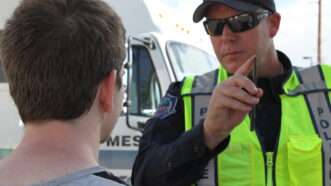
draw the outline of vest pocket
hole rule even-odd
[[[221,153],[221,163],[220,161],[221,169],[219,172],[221,179],[220,184],[223,186],[260,186],[260,184],[257,184],[258,180],[255,180],[256,175],[255,174],[260,171],[256,171],[256,166],[253,164],[258,163],[254,158],[256,155],[253,150],[253,146],[245,144],[231,144],[225,151]]]
[[[322,185],[322,157],[321,152],[322,142],[320,138],[316,135],[310,135],[306,136],[294,136],[290,137],[287,143],[288,155],[288,165],[290,186],[317,186]]]

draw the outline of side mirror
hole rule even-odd
[[[139,131],[143,131],[146,120],[152,117],[155,110],[155,106],[149,104],[153,104],[153,96],[150,91],[154,90],[152,86],[154,81],[150,77],[152,73],[156,73],[150,69],[153,64],[153,61],[149,53],[156,47],[152,39],[147,37],[143,38],[133,37],[128,37],[127,44],[127,61],[125,65],[127,82],[125,103],[124,107],[125,111],[126,123],[128,128]],[[145,79],[149,78],[148,83]],[[152,103],[151,102],[147,99],[151,99]]]
[[[126,109],[126,123],[128,127],[129,128],[134,130],[141,131],[144,129],[137,124],[137,126],[132,125],[130,121],[130,104],[131,106],[130,97],[131,80],[132,74],[133,55],[132,43],[133,37],[128,37],[127,46],[127,62],[124,67],[126,68],[127,74],[127,82],[126,93],[126,97],[125,101],[124,106]]]

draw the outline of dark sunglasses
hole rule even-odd
[[[262,11],[254,13],[245,13],[223,19],[208,19],[203,22],[204,26],[205,29],[208,35],[213,36],[220,36],[223,34],[223,30],[226,24],[229,28],[232,32],[238,33],[236,32],[243,32],[252,29],[259,24],[262,19],[272,14],[270,13],[272,12],[265,10]]]

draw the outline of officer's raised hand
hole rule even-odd
[[[243,120],[246,115],[251,111],[254,105],[258,104],[263,93],[262,89],[256,87],[254,83],[249,79],[247,77],[254,65],[255,60],[255,56],[251,56],[242,66],[240,66],[237,70],[229,79],[223,82],[217,86],[214,90],[209,103],[208,110],[206,118],[204,122],[204,134],[206,145],[211,149],[213,149],[222,141],[229,135],[233,128],[240,124]]]

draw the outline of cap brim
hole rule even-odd
[[[209,6],[216,3],[225,5],[230,7],[236,10],[244,12],[255,12],[259,9],[261,8],[261,7],[240,1],[236,0],[211,0],[207,1],[206,3],[206,1],[199,5],[196,9],[193,15],[193,21],[197,23],[198,22],[204,17]]]

